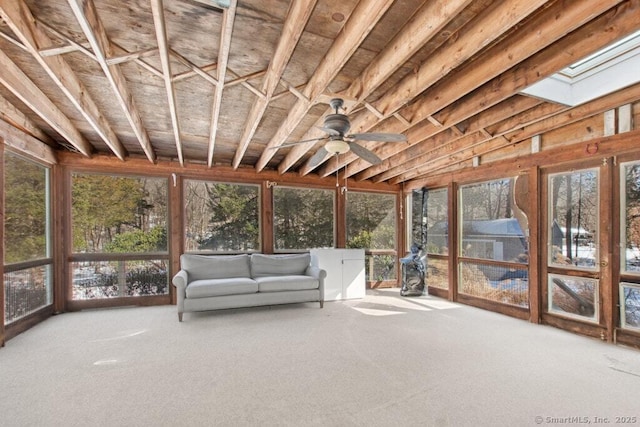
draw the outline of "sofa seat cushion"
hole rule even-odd
[[[251,278],[251,272],[249,263],[250,259],[247,254],[235,255],[207,255],[183,254],[180,258],[181,268],[188,272],[189,282],[198,280],[209,279],[240,278],[238,277]]]
[[[318,279],[309,276],[301,275],[292,275],[290,276],[280,276],[260,277],[255,279],[258,285],[259,292],[268,292],[291,291],[302,290],[319,289],[319,283]]]
[[[227,295],[258,293],[258,286],[257,282],[249,278],[226,278],[224,279],[207,279],[197,280],[190,282],[186,289],[186,298],[202,298]]]
[[[251,254],[251,274],[254,279],[260,277],[279,276],[304,275],[306,270],[310,263],[310,254],[279,255]]]

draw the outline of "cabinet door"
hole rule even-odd
[[[343,294],[343,299],[362,298],[365,296],[365,278],[364,259],[343,259],[342,272]]]

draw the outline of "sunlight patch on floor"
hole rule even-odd
[[[391,311],[387,310],[375,309],[356,307],[350,307],[353,309],[363,314],[373,316],[388,316],[392,315],[405,314],[405,313],[397,311]]]
[[[107,338],[103,338],[94,340],[89,341],[91,342],[100,342],[117,340],[129,338],[145,333],[148,330],[144,329],[141,329],[143,330],[129,331],[123,331],[121,335]]]

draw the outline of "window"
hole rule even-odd
[[[621,234],[620,238],[621,246],[621,274],[627,276],[629,280],[637,281],[640,276],[640,162],[621,163],[621,195],[620,224]],[[640,331],[640,284],[622,282],[619,289],[621,328]]]
[[[329,190],[293,188],[289,187],[275,187],[273,191],[274,233],[274,251],[306,250],[311,248],[334,247],[334,203],[335,191]]]
[[[598,186],[598,170],[583,170],[579,171],[551,175],[549,181],[549,218],[550,230],[548,230],[549,258],[549,265],[561,268],[571,268],[576,267],[589,270],[597,270],[598,248],[597,244],[599,213]]]
[[[620,283],[620,304],[621,324],[622,328],[640,331],[640,285],[629,283]]]
[[[549,274],[548,286],[548,308],[549,312],[563,315],[569,317],[598,322],[598,309],[599,305],[598,298],[599,291],[598,290],[599,285],[598,280],[585,278],[566,276],[554,274]]]
[[[427,259],[426,282],[429,286],[445,289],[449,288],[448,262],[447,258],[449,230],[448,221],[448,189],[429,190],[421,189],[412,192],[411,218],[411,239],[407,244],[420,243],[428,254]]]
[[[72,292],[74,300],[159,295],[164,295],[169,293],[167,267],[168,256],[167,229],[167,179],[73,173],[72,178],[72,236],[73,240],[72,273]]]
[[[186,180],[184,188],[185,218],[185,252],[248,252],[260,250],[260,227],[259,202],[260,190],[258,185],[252,185]]]
[[[461,186],[459,192],[460,197],[459,210],[459,254],[462,259],[459,264],[459,292],[507,304],[528,307],[529,300],[528,285],[528,244],[526,239],[528,223],[524,214],[514,201],[515,179],[509,178],[493,181]]]
[[[514,214],[513,193],[514,179],[505,179],[501,180],[464,186],[460,188],[460,208],[461,218],[460,225],[461,235],[459,252],[462,257],[526,263],[527,246],[525,235],[528,224],[522,223]]]
[[[621,164],[621,207],[620,211],[621,215],[621,249],[621,272],[627,274],[640,275],[640,162]]]
[[[49,169],[12,153],[6,152],[4,165],[5,192],[5,255],[4,262],[5,324],[9,324],[30,314],[52,303],[52,265],[50,245],[50,209],[49,196],[50,192]]]
[[[396,261],[397,253],[395,249],[396,241],[396,195],[349,191],[347,195],[346,216],[347,227],[346,248],[362,248],[366,250],[367,276],[367,281],[390,280],[396,280]]]

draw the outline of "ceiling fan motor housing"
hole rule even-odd
[[[350,128],[350,122],[347,116],[342,114],[330,114],[325,117],[324,123],[324,127],[327,128],[332,129],[340,133],[341,137],[342,136],[346,135]]]

